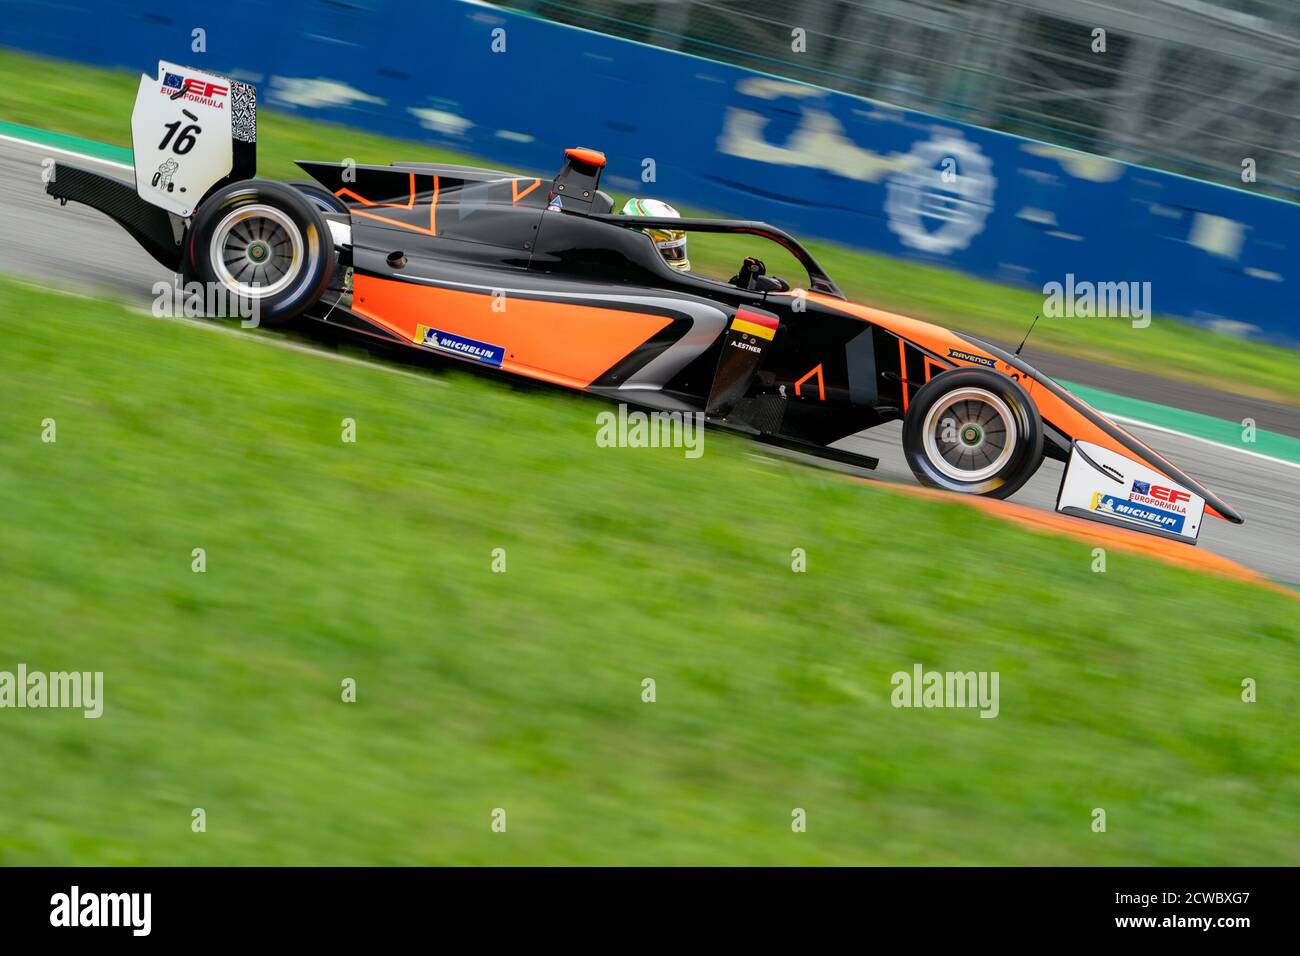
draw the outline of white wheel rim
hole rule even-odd
[[[301,231],[284,212],[268,205],[254,204],[236,208],[223,218],[214,231],[210,247],[210,258],[216,276],[223,286],[244,298],[261,299],[279,293],[291,284],[303,270],[304,244]]]
[[[1018,433],[1015,417],[1005,402],[990,391],[980,388],[969,387],[954,390],[935,403],[927,412],[923,426],[923,445],[926,456],[932,466],[945,477],[964,483],[977,483],[994,477],[1014,455]]]

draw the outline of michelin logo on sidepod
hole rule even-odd
[[[501,367],[504,355],[504,347],[489,344],[422,325],[418,325],[414,343],[433,350],[476,361],[496,367]]]

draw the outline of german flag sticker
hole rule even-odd
[[[776,315],[739,308],[732,323],[732,330],[739,333],[753,336],[771,341],[774,337],[778,326],[778,320]]]

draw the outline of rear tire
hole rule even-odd
[[[1016,492],[1036,471],[1043,459],[1043,428],[1037,408],[1019,383],[992,370],[963,368],[941,373],[920,389],[909,406],[903,425],[903,448],[910,468],[922,484],[962,493],[1004,498]]]
[[[317,204],[289,185],[263,180],[248,180],[227,185],[206,198],[195,215],[186,236],[182,266],[186,280],[212,284],[236,301],[243,315],[251,311],[265,325],[284,323],[314,304],[329,284],[336,259],[331,233]]]
[[[323,212],[330,213],[330,212],[347,214],[349,210],[345,202],[319,183],[308,181],[289,181],[288,185],[305,195]]]

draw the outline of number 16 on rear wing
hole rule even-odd
[[[218,75],[160,60],[156,76],[142,75],[132,115],[132,136],[137,195],[144,201],[182,218],[189,218],[208,192],[232,181],[251,178],[256,172],[256,95],[253,86]]]

